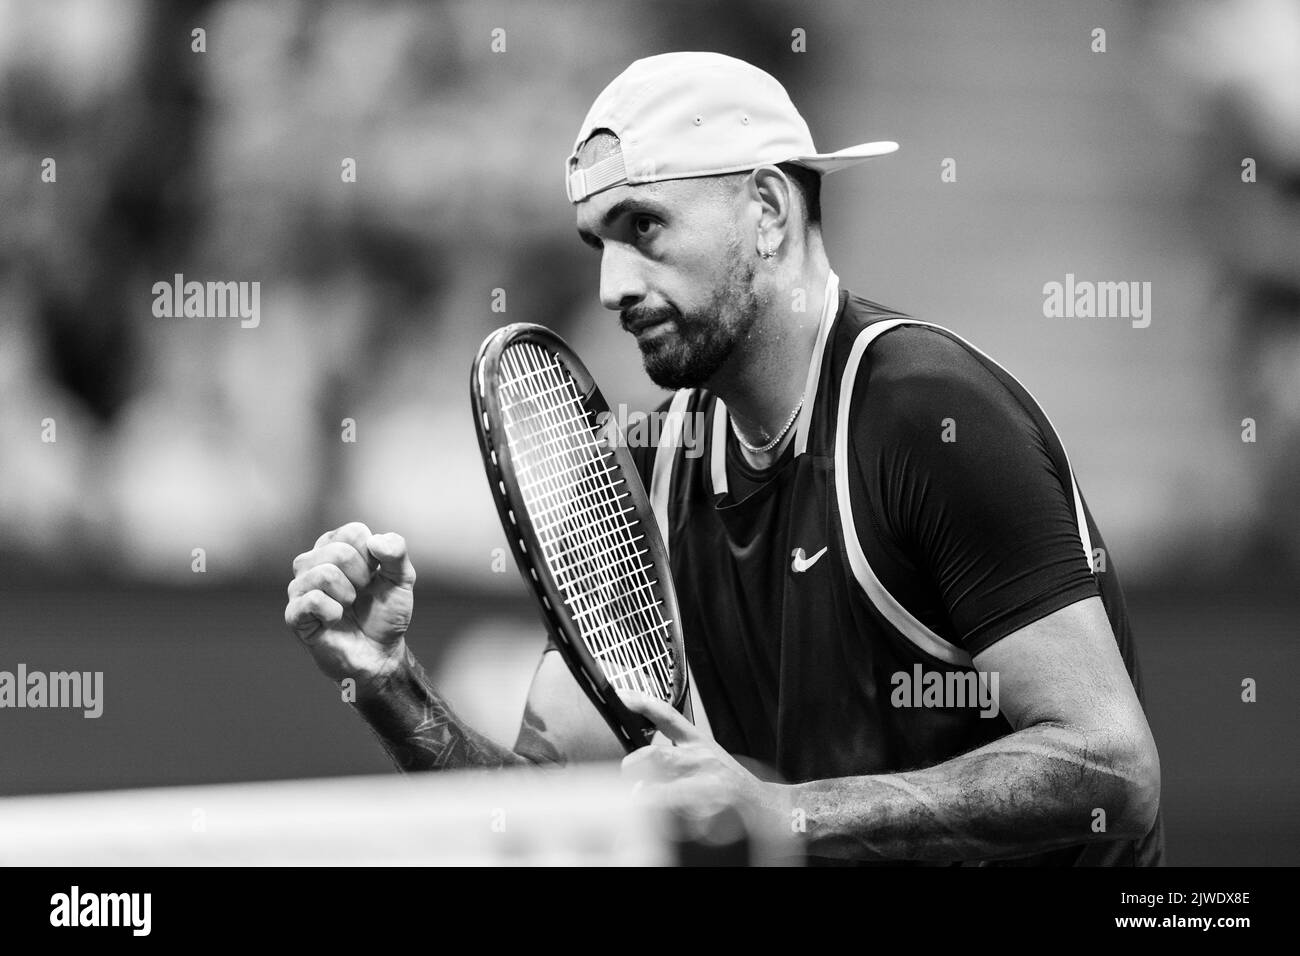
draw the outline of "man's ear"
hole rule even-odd
[[[758,226],[758,233],[754,238],[760,254],[764,248],[775,250],[782,244],[794,219],[794,186],[784,172],[772,164],[755,168],[749,175],[747,185],[751,197],[761,205]]]

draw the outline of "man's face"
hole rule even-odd
[[[735,177],[676,180],[638,186],[619,186],[592,196],[577,205],[577,227],[584,242],[601,252],[600,297],[606,308],[619,311],[623,328],[636,336],[648,377],[663,388],[697,387],[708,383],[752,329],[761,306],[753,285],[756,270],[752,245],[742,240],[743,196]]]

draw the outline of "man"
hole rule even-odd
[[[744,62],[713,54],[678,53],[636,61],[599,96],[582,126],[566,171],[581,238],[601,254],[600,297],[635,337],[652,380],[677,392],[665,409],[700,417],[703,454],[686,454],[673,430],[637,461],[670,552],[697,701],[697,726],[656,700],[628,697],[676,745],[641,748],[623,763],[670,803],[688,804],[722,794],[748,799],[775,818],[803,825],[813,857],[827,861],[1149,865],[1162,861],[1158,756],[1141,706],[1138,668],[1114,564],[1095,574],[1091,556],[1106,553],[1056,434],[1038,405],[1007,372],[951,332],[913,321],[839,289],[820,234],[820,175],[897,148],[880,142],[822,155],[779,82]],[[353,524],[328,533],[295,561],[286,618],[331,678],[357,680],[357,705],[401,767],[415,769],[612,759],[621,751],[556,654],[543,653],[514,748],[493,744],[456,719],[404,644],[415,577],[400,537]],[[751,766],[771,767],[780,782],[755,776]]]

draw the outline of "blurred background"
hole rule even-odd
[[[469,365],[481,338],[506,321],[541,321],[571,340],[613,401],[644,409],[659,403],[632,342],[597,302],[598,258],[578,242],[560,174],[580,121],[598,91],[634,58],[678,49],[714,50],[751,60],[785,82],[823,150],[880,138],[900,141],[899,153],[827,180],[823,195],[830,261],[849,289],[964,335],[1018,375],[1055,421],[1127,589],[1163,771],[1170,863],[1300,863],[1297,618],[1300,596],[1300,4],[1286,0],[1104,3],[952,2],[325,2],[0,0],[0,669],[104,670],[104,716],[92,721],[70,711],[0,711],[0,795],[382,772],[388,761],[281,623],[291,560],[323,531],[353,519],[407,536],[420,577],[412,644],[462,715],[510,744],[543,637],[504,546],[482,473],[466,401]],[[1151,282],[1152,323],[1043,317],[1043,286],[1070,273],[1082,280]],[[155,317],[153,284],[185,280],[260,282],[260,320]],[[1240,701],[1245,677],[1259,682],[1257,703]],[[956,181],[940,181],[944,160],[955,160]]]

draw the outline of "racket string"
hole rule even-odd
[[[570,568],[565,568],[566,571],[573,570],[573,574],[562,581],[562,586],[572,588],[583,584],[595,574],[595,570],[588,570],[584,573],[576,573],[582,571],[582,565],[575,565]],[[648,551],[642,550],[630,555],[616,559],[608,565],[611,570],[615,569],[622,565],[631,563],[644,556]],[[630,570],[635,571],[635,567]]]
[[[627,577],[613,573],[607,562],[595,561],[594,576],[601,580],[595,594],[572,592],[566,603],[578,608],[577,615],[598,617],[607,625],[610,619],[605,610],[623,611],[623,618],[636,617],[640,632],[629,643],[612,645],[602,639],[602,625],[590,626],[584,635],[589,649],[616,686],[627,686],[626,678],[634,678],[630,685],[655,693],[657,688],[646,685],[645,675],[633,654],[638,654],[653,670],[661,655],[654,654],[648,639],[654,628],[654,620],[626,589]],[[617,532],[617,528],[600,527],[601,521],[607,524],[618,515],[593,514],[590,508],[575,513],[571,511],[568,522],[561,529],[577,530],[577,537],[587,544],[601,533]],[[589,465],[607,459],[611,455],[600,455],[586,428],[585,412],[580,418],[571,414],[560,418],[575,423],[581,421],[587,441],[579,443]],[[588,471],[578,485],[588,484],[612,473],[607,468],[595,473]],[[553,359],[545,371],[548,377],[563,376],[563,371]],[[666,687],[670,686],[671,674],[662,671],[654,675]],[[545,409],[540,417],[547,419],[556,418],[557,409]],[[647,587],[649,583],[643,572],[638,587]],[[576,390],[570,389],[567,399],[577,401]],[[618,549],[627,545],[625,535]],[[555,388],[547,388],[547,394],[553,393]]]
[[[662,618],[649,569],[641,559],[649,550],[636,547],[644,535],[634,535],[635,519],[630,521],[617,487],[625,482],[607,463],[614,453],[601,450],[575,382],[555,357],[534,345],[524,343],[505,349],[501,407],[517,475],[528,476],[521,489],[546,560],[590,652],[614,687],[639,689],[668,700],[672,694],[674,662],[661,637],[670,623]]]
[[[635,686],[653,692],[636,661],[638,656],[654,665],[656,655],[644,656],[653,649],[644,646],[650,630],[645,608],[621,583],[636,586],[637,552],[626,554],[625,541],[593,550],[592,543],[614,531],[622,512],[615,515],[605,514],[596,499],[609,499],[601,490],[572,493],[567,508],[561,508],[553,521],[542,521],[541,536],[547,542],[555,575],[580,628],[585,627],[587,645],[617,686]],[[631,639],[617,640],[618,634],[629,627],[638,629]],[[577,540],[577,553],[563,545],[566,540]],[[590,484],[588,480],[578,485],[581,489]],[[649,593],[643,599],[654,603]]]
[[[576,545],[570,548],[555,551],[552,556],[557,562],[572,554],[582,550],[583,545]],[[620,549],[621,544],[594,554],[602,558]],[[628,543],[634,543],[644,539],[645,535],[638,535]]]
[[[593,555],[594,570],[585,576],[599,578],[603,586],[586,601],[577,603],[585,609],[576,612],[583,618],[590,618],[594,621],[588,634],[589,644],[604,667],[607,660],[618,669],[611,671],[616,687],[629,681],[638,689],[654,691],[653,687],[646,687],[644,667],[653,668],[659,657],[649,640],[657,628],[646,604],[657,606],[652,584],[643,574],[638,582],[635,573],[630,579],[618,566],[635,560],[634,555],[625,554],[620,557],[602,561]],[[578,504],[581,498],[576,498],[568,519],[578,527],[598,534],[611,529],[600,525],[615,522],[634,509],[624,509],[616,514],[601,513],[593,506],[584,507]],[[631,638],[620,641],[608,638],[619,633],[619,625],[630,619],[638,629]],[[626,549],[628,538],[624,535],[615,553]],[[635,592],[642,589],[646,591],[639,602]],[[644,570],[634,564],[633,572]],[[607,494],[605,504],[613,503]],[[635,663],[639,655],[642,664]]]
[[[546,387],[538,395],[549,397],[560,391],[564,391],[566,400],[571,404],[578,398],[572,386],[560,381],[557,386],[555,380],[559,371],[558,364],[553,361],[530,368],[521,368],[520,363],[511,363],[512,369],[516,374],[515,382],[527,382],[535,378],[540,379],[546,383]],[[595,639],[589,641],[589,648],[600,660],[602,668],[611,673],[620,684],[624,682],[618,678],[637,674],[636,664],[621,653],[622,647],[610,647],[602,648],[598,630],[589,627],[589,633],[584,636]],[[512,409],[523,405],[534,409],[534,413],[523,418],[514,417],[515,425],[528,424],[533,418],[549,422],[544,431],[567,427],[571,429],[581,423],[586,430],[585,414],[581,417],[573,414],[571,408],[569,414],[557,414],[558,408],[543,406],[537,411],[538,401],[521,401],[509,403]],[[609,456],[593,455],[595,444],[587,433],[587,442],[569,443],[569,447],[565,450],[569,459],[567,467],[571,470],[575,470],[575,466],[591,465],[593,457],[599,460]],[[566,603],[571,603],[580,609],[579,614],[584,609],[590,612],[597,612],[603,610],[605,606],[616,605],[621,609],[627,608],[626,594],[620,595],[615,587],[615,600],[610,600],[606,594],[605,600],[593,606],[590,600],[584,600],[585,595],[579,592],[571,593]],[[600,590],[608,592],[617,579],[606,564],[598,560],[589,576],[600,577],[601,586]],[[589,466],[585,475],[582,470],[575,471],[582,479],[568,483],[573,487],[590,486],[597,475],[591,475]],[[552,527],[547,528],[541,537],[549,538],[562,536],[565,529],[565,523],[561,522]],[[590,529],[579,526],[572,529],[578,532],[579,548],[589,545],[590,534],[583,534]],[[562,472],[556,464],[543,459],[543,476],[552,475]],[[634,605],[629,609],[624,611],[624,617],[643,616],[645,609]],[[614,657],[619,670],[611,670],[605,658],[610,656]],[[618,553],[622,548],[617,547],[602,549],[606,552]],[[571,515],[571,523],[585,515]],[[600,488],[592,489],[600,498]],[[553,557],[555,548],[543,548],[549,550]],[[576,461],[572,460],[575,452],[579,453]],[[641,624],[643,630],[646,623],[651,623],[643,620]],[[562,496],[563,489],[554,489]],[[553,439],[545,444],[556,444]],[[609,473],[608,469],[604,469],[607,478]],[[590,512],[584,516],[590,520]],[[583,434],[579,432],[574,437],[579,437]],[[581,413],[581,406],[577,406],[577,410]],[[545,532],[559,532],[554,535]],[[539,443],[533,442],[534,449]],[[609,516],[599,516],[608,520]],[[603,495],[607,500],[611,496]],[[646,660],[652,660],[655,655]]]

